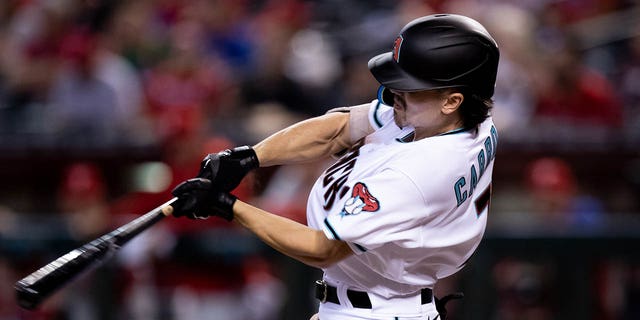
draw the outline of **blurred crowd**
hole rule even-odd
[[[366,61],[374,54],[387,50],[397,31],[408,19],[435,12],[456,12],[471,15],[485,24],[501,46],[500,78],[497,86],[495,118],[506,140],[516,143],[546,143],[634,145],[640,141],[638,110],[639,106],[640,30],[637,2],[628,0],[501,1],[497,0],[425,1],[307,1],[297,0],[275,1],[195,1],[163,0],[128,1],[18,0],[1,3],[0,47],[3,53],[0,63],[0,112],[2,145],[50,147],[70,146],[90,148],[163,143],[180,132],[202,130],[209,134],[224,134],[242,142],[253,142],[269,129],[246,120],[256,113],[265,112],[273,116],[307,117],[320,114],[332,107],[372,100],[376,85],[367,72]]]
[[[281,257],[233,225],[214,221],[198,222],[173,220],[154,227],[123,249],[116,259],[49,300],[38,312],[19,310],[14,301],[12,284],[35,268],[89,240],[103,234],[166,201],[172,186],[195,175],[203,155],[237,145],[252,144],[295,121],[321,114],[334,107],[365,103],[375,99],[377,84],[365,64],[371,56],[389,50],[399,29],[413,18],[437,12],[463,13],[482,22],[497,40],[501,54],[493,118],[500,132],[501,158],[496,170],[491,230],[530,232],[541,229],[556,236],[571,230],[601,232],[611,211],[639,216],[640,175],[640,2],[632,0],[399,0],[111,0],[7,0],[0,3],[0,161],[5,179],[0,200],[0,319],[209,319],[216,313],[215,319],[304,319],[311,314],[310,284],[318,272]],[[274,212],[304,222],[307,192],[325,162],[290,167],[261,169],[241,185],[235,194]],[[637,314],[640,267],[618,260],[598,266],[598,288],[604,292],[594,305],[601,319],[630,319]],[[549,265],[507,259],[496,263],[494,273],[513,275],[495,283],[496,290],[510,295],[521,279],[547,280]],[[553,319],[553,309],[522,306],[506,298],[491,317],[500,319]],[[637,234],[636,221],[629,232],[617,230],[623,235]]]

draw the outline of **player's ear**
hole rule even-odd
[[[462,93],[458,92],[449,92],[444,95],[444,102],[441,108],[442,113],[447,114],[451,114],[458,110],[464,99],[464,97]]]

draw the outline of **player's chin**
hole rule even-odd
[[[403,128],[406,124],[403,118],[404,114],[394,109],[394,121],[397,126],[401,128]]]
[[[400,127],[400,124],[406,122],[406,114],[405,110],[402,105],[401,105],[396,102],[393,106],[393,112],[394,120]]]

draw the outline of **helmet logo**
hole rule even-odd
[[[402,35],[399,35],[394,42],[393,51],[393,59],[397,62],[395,63],[399,63],[399,55],[403,39]]]

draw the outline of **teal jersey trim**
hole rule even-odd
[[[354,243],[354,244],[360,251],[365,252],[367,251],[367,249],[358,244]]]
[[[381,105],[381,103],[379,99],[378,102],[375,107],[375,109],[373,115],[373,119],[377,127],[379,128],[383,127],[383,123],[381,121],[378,117],[378,111]]]
[[[336,240],[341,240],[341,239],[338,235],[334,229],[330,224],[326,218],[324,219],[324,223],[327,228],[331,233]]]
[[[467,129],[463,128],[458,128],[450,131],[439,134],[439,136],[441,136],[455,134],[467,131]]]

